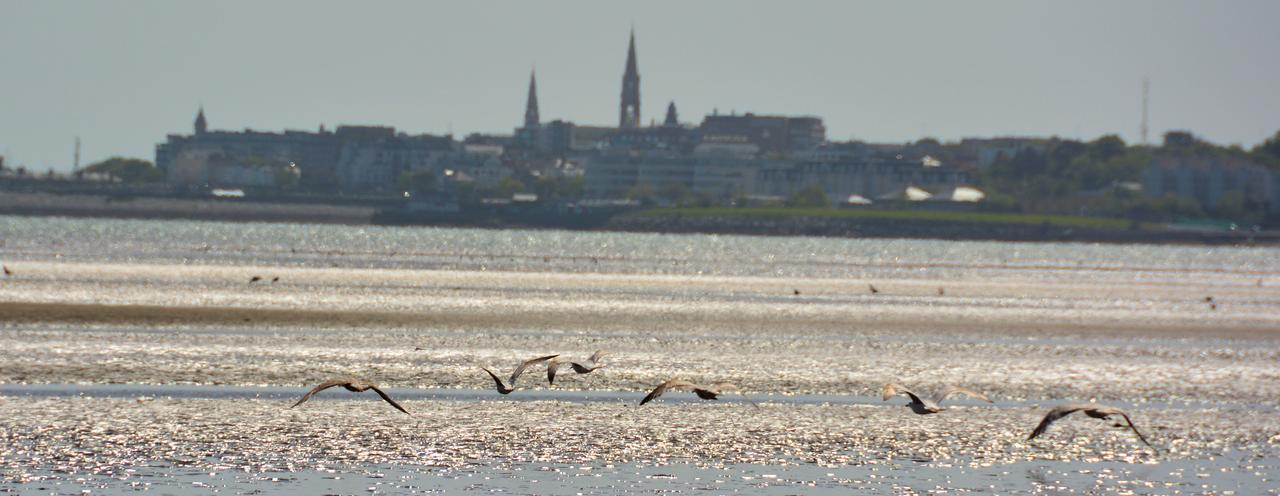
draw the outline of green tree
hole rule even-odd
[[[1110,134],[1101,137],[1090,143],[1089,154],[1093,159],[1105,161],[1125,153],[1127,149],[1126,144],[1118,135]]]
[[[537,178],[534,184],[533,189],[540,199],[551,199],[555,198],[572,199],[576,199],[581,197],[583,189],[583,176],[570,177],[562,176],[557,177],[553,176],[543,176]]]
[[[813,186],[796,192],[787,201],[787,206],[803,208],[824,208],[830,206],[830,202],[827,197],[825,192],[821,187]]]
[[[656,196],[655,190],[651,184],[646,182],[642,182],[636,184],[629,188],[625,195],[627,199],[637,201],[646,206],[653,204]]]
[[[1230,191],[1223,194],[1219,199],[1217,204],[1214,209],[1214,215],[1224,218],[1235,220],[1243,220],[1249,213],[1244,194],[1239,191]]]
[[[164,173],[157,168],[154,164],[146,160],[117,157],[113,157],[87,166],[84,171],[88,173],[104,174],[125,183],[137,183],[158,182],[164,180]]]
[[[1252,158],[1274,170],[1280,171],[1280,131],[1277,131],[1274,135],[1252,149]]]
[[[406,170],[401,173],[397,180],[397,184],[402,190],[417,193],[422,193],[434,191],[436,186],[437,180],[436,174],[432,171],[427,170],[411,171]]]
[[[522,182],[514,177],[509,176],[501,180],[496,188],[496,192],[500,197],[507,198],[511,198],[514,194],[524,192],[526,191],[526,185]]]

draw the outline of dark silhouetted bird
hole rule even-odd
[[[1134,432],[1141,441],[1150,448],[1155,449],[1138,430],[1126,413],[1116,407],[1094,404],[1068,404],[1055,407],[1049,411],[1027,439],[1031,440],[1043,434],[1052,423],[1072,413],[1079,411],[1090,417],[1111,421],[1113,416],[1118,416],[1124,419],[1125,424],[1114,424],[1118,427],[1127,427]]]
[[[409,412],[378,387],[377,385],[363,380],[351,378],[340,378],[327,381],[317,386],[305,394],[300,400],[289,408],[294,408],[309,400],[312,396],[321,391],[333,387],[340,386],[349,391],[354,392],[363,392],[371,389],[392,406],[404,413],[409,415]]]
[[[869,284],[868,286],[871,293],[874,294],[878,294],[879,290],[873,285]]]
[[[643,405],[661,396],[669,389],[689,389],[700,398],[706,400],[717,400],[720,395],[730,391],[737,392],[749,403],[758,408],[756,403],[740,392],[740,388],[733,384],[725,382],[714,384],[710,386],[703,386],[680,379],[673,378],[662,383],[657,386],[641,400],[640,405]]]
[[[890,383],[885,385],[882,390],[882,401],[886,401],[895,395],[900,394],[907,395],[912,401],[907,405],[914,413],[922,415],[938,413],[945,410],[939,404],[953,394],[963,394],[990,403],[992,402],[983,394],[966,388],[951,386],[946,387],[934,400],[923,398],[911,391],[895,384]]]
[[[554,379],[560,365],[567,364],[578,374],[587,374],[605,366],[600,360],[604,356],[609,353],[603,350],[598,350],[585,361],[581,362],[558,358],[552,359],[548,361],[547,376],[549,384],[554,384]]]
[[[249,282],[251,284],[259,281],[263,279],[259,276],[255,276],[257,275],[253,276],[252,276]]]
[[[484,371],[488,373],[495,383],[497,391],[501,394],[506,395],[516,390],[516,381],[521,374],[530,366],[558,357],[560,355],[553,355],[535,358],[527,360],[521,364],[514,370],[509,379],[509,385],[504,383],[496,374],[487,368],[481,367]]]

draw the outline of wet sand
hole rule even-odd
[[[1063,270],[1048,277],[1044,271],[848,279],[470,270],[410,270],[27,260],[0,284],[0,429],[5,489],[56,488],[126,490],[139,481],[185,493],[197,483],[239,490],[355,490],[347,482],[396,481],[390,492],[438,488],[535,492],[538,487],[588,488],[587,493],[696,489],[707,483],[724,491],[870,488],[884,492],[918,493],[944,487],[1000,492],[1054,492],[1055,482],[1107,492],[1237,491],[1249,495],[1275,489],[1280,429],[1280,290],[1232,274]],[[509,369],[524,358],[553,352],[582,359],[597,349],[611,350],[607,367],[589,375],[564,374],[551,389],[538,368],[520,379],[530,390],[499,397],[478,365]],[[1067,401],[1098,401],[1124,406],[1159,451],[1150,451],[1127,432],[1095,419],[1069,417],[1034,442],[1024,438],[1047,408]],[[879,387],[890,380],[930,392],[952,383],[981,389],[997,401],[993,406],[964,400],[939,415],[913,416],[900,398],[878,401]],[[643,408],[634,404],[651,385],[676,375],[699,382],[733,381],[763,403],[759,410],[739,401],[701,402],[679,392]],[[406,417],[370,395],[329,390],[301,408],[287,409],[301,388],[336,375],[362,375],[405,395]],[[156,389],[123,396],[99,388],[111,384],[153,385]],[[217,393],[217,385],[264,388],[260,398]],[[281,277],[278,283],[248,283],[250,276]]]

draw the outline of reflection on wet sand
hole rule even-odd
[[[608,493],[700,490],[793,493],[810,488],[915,493],[946,489],[1008,493],[1090,488],[1100,492],[1263,492],[1275,486],[1280,422],[1280,288],[1255,282],[1280,275],[1280,259],[1272,249],[1129,247],[835,240],[421,229],[365,231],[337,226],[170,224],[18,220],[0,254],[16,274],[0,285],[0,455],[5,469],[0,491],[160,488],[179,493],[203,486],[249,491],[355,492],[440,489],[532,491],[535,486]],[[608,348],[608,366],[586,375],[560,374],[553,388],[537,379],[518,395],[498,396],[476,364],[516,364],[531,357],[582,357]],[[919,416],[878,395],[890,381],[909,386],[963,384],[993,400],[949,399],[951,414]],[[1075,414],[1056,421],[1052,433],[1027,442],[1028,431],[1056,404],[1107,403],[1123,408],[1159,454],[1146,449],[1131,431]],[[730,397],[714,402],[672,395],[640,408],[636,403],[655,385],[671,378],[712,385],[729,378],[760,407]],[[413,416],[334,388],[298,409],[286,409],[310,386],[344,375],[374,380]],[[259,247],[249,239],[280,239],[280,246]],[[269,273],[277,284],[244,282]]]

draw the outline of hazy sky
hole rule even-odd
[[[825,118],[829,138],[900,142],[931,136],[950,141],[969,136],[1052,135],[1090,139],[1108,132],[1138,140],[1143,75],[1151,78],[1150,125],[1153,140],[1167,129],[1188,129],[1212,141],[1251,146],[1280,129],[1280,2],[1133,1],[1063,2],[850,1],[541,2],[93,1],[0,1],[0,154],[34,169],[70,169],[75,135],[83,139],[82,165],[117,154],[153,159],[154,145],[170,133],[189,133],[197,107],[203,103],[211,129],[316,129],[319,124],[384,124],[412,133],[509,132],[522,121],[529,70],[536,64],[543,121],[560,118],[583,124],[616,125],[628,28],[636,26],[643,120],[661,119],[668,101],[675,100],[683,121],[695,123],[710,111],[816,115]]]

